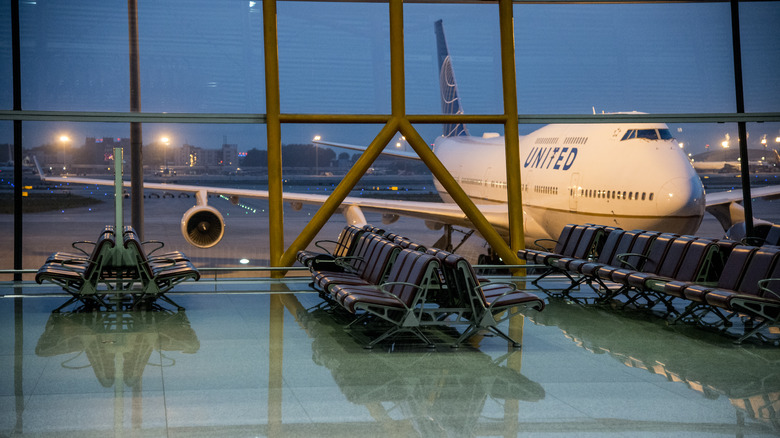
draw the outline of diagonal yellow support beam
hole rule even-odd
[[[463,190],[416,130],[407,120],[401,120],[400,125],[400,131],[410,145],[416,152],[438,180],[480,233],[507,264],[516,264],[517,256],[511,249],[469,197]]]
[[[403,11],[403,0],[389,0],[391,69],[391,116],[377,115],[310,115],[296,114],[280,115],[278,109],[278,56],[276,49],[275,0],[264,0],[274,21],[269,18],[265,20],[266,50],[266,71],[267,79],[272,76],[272,87],[267,84],[269,156],[269,198],[273,204],[279,203],[279,214],[271,216],[271,266],[290,266],[295,260],[296,253],[308,245],[341,204],[395,134],[400,131],[420,157],[482,235],[503,260],[511,264],[517,264],[516,248],[521,248],[523,238],[519,170],[519,139],[517,121],[516,89],[514,75],[514,49],[511,1],[502,1],[500,9],[505,105],[503,116],[480,116],[484,120],[499,121],[505,124],[507,143],[507,174],[513,175],[509,181],[511,248],[492,226],[435,155],[412,125],[410,119],[425,123],[450,116],[406,116]],[[359,123],[375,123],[383,120],[388,120],[384,127],[300,234],[285,252],[278,255],[283,242],[274,240],[274,234],[279,233],[275,239],[281,239],[282,228],[281,203],[281,163],[279,122],[298,123],[318,121],[340,123],[349,121]],[[279,191],[271,191],[271,171],[278,166]],[[272,64],[269,68],[269,38],[273,39]],[[279,143],[279,157],[272,156],[272,139],[274,147]]]
[[[281,257],[279,266],[290,266],[294,263],[297,252],[309,244],[324,225],[337,210],[341,204],[360,179],[368,170],[384,148],[398,131],[398,121],[393,117],[383,128],[334,190],[299,235]]]

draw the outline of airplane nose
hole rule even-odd
[[[657,201],[659,212],[668,215],[680,216],[703,217],[705,206],[705,196],[703,187],[699,178],[695,175],[689,178],[675,178],[668,181],[661,188]]]

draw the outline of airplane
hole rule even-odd
[[[696,233],[707,208],[728,229],[741,220],[737,203],[742,199],[741,191],[723,192],[707,196],[701,181],[664,123],[600,123],[596,124],[558,124],[548,125],[519,138],[520,147],[524,229],[527,246],[540,238],[555,239],[567,223],[596,223],[630,229],[643,229],[688,234]],[[508,211],[504,137],[494,132],[472,137],[464,123],[444,125],[443,135],[438,137],[433,144],[433,152],[500,234],[508,236]],[[340,210],[350,224],[366,224],[363,210],[382,213],[382,222],[389,225],[403,216],[422,218],[429,229],[450,232],[452,226],[473,227],[470,221],[437,180],[435,185],[444,202],[395,201],[348,197],[340,204]],[[187,241],[196,247],[207,248],[217,244],[225,233],[224,220],[218,210],[207,204],[207,194],[219,194],[235,199],[242,197],[268,199],[268,191],[170,184],[144,183],[145,189],[196,193],[196,205],[185,212],[181,221],[181,231]],[[435,25],[443,113],[450,114],[463,113],[442,22],[438,20]],[[285,192],[282,197],[296,209],[305,204],[323,204],[328,196]],[[41,178],[48,182],[113,185],[113,181],[82,178],[45,176],[38,166]],[[753,190],[753,197],[780,195],[780,185]],[[318,140],[321,145],[361,150],[366,147]],[[419,159],[415,153],[387,149],[385,155]]]

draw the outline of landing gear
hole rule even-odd
[[[455,228],[449,224],[444,224],[444,232],[443,236],[434,243],[434,247],[443,249],[450,252],[454,252],[458,250],[473,234],[474,230],[465,231]],[[463,236],[459,243],[453,247],[453,243],[452,236],[453,231],[462,234]]]

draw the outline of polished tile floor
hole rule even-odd
[[[318,295],[305,292],[305,283],[288,285],[289,293],[270,293],[271,284],[203,282],[181,285],[173,297],[185,311],[98,313],[50,312],[66,299],[45,294],[57,290],[31,285],[15,289],[3,286],[0,309],[0,437],[129,437],[382,436],[462,437],[477,436],[702,436],[778,436],[780,427],[780,347],[764,344],[733,345],[730,338],[688,326],[670,326],[658,319],[546,297],[546,310],[515,318],[503,328],[522,340],[522,349],[512,349],[500,338],[485,335],[456,350],[446,346],[452,332],[431,331],[438,348],[430,351],[409,337],[367,351],[342,328],[344,321],[319,307]]]

